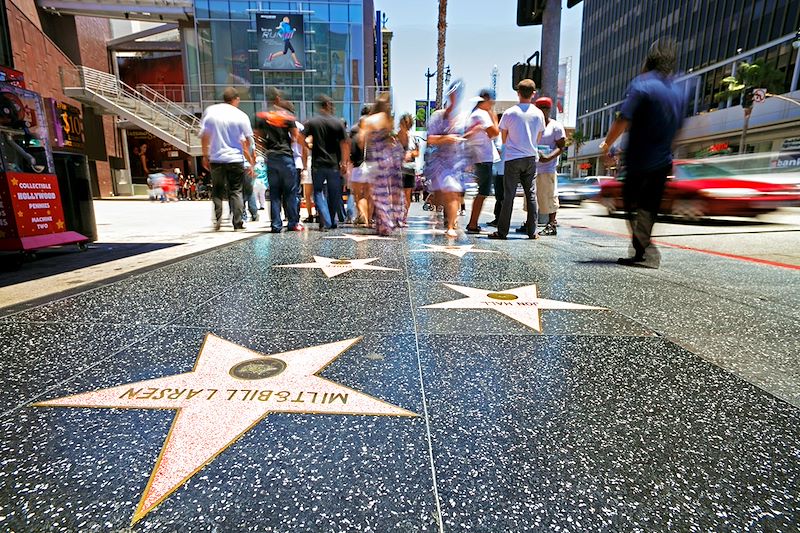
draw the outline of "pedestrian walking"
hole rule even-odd
[[[351,191],[354,197],[356,208],[355,224],[371,227],[372,213],[372,207],[368,168],[365,162],[365,147],[360,136],[361,126],[365,117],[369,114],[370,110],[369,106],[364,106],[361,111],[361,117],[358,122],[350,131],[351,148],[350,155],[351,162],[350,183]]]
[[[535,175],[538,151],[537,150],[544,128],[544,115],[531,101],[536,89],[535,81],[524,78],[517,86],[519,103],[505,111],[499,123],[505,150],[504,177],[504,198],[496,232],[489,235],[489,239],[506,239],[509,231],[517,185],[521,184],[523,188],[525,205],[527,209],[527,234],[530,240],[538,238],[536,231],[537,208]]]
[[[398,139],[404,150],[404,155],[402,167],[402,184],[404,195],[404,201],[403,216],[399,223],[403,227],[407,226],[407,218],[412,198],[412,193],[416,185],[416,159],[419,154],[417,143],[412,131],[414,120],[411,114],[405,113],[400,117],[399,124]]]
[[[672,168],[672,143],[682,124],[685,102],[681,90],[673,81],[672,74],[676,65],[677,47],[672,39],[664,38],[654,42],[648,50],[642,74],[633,79],[629,86],[618,116],[612,125],[605,139],[598,148],[605,154],[623,132],[628,131],[626,154],[626,175],[623,187],[623,200],[628,219],[634,256],[617,259],[618,264],[658,268],[660,264],[660,254],[651,240],[652,229],[659,210],[668,176]]]
[[[539,212],[548,215],[548,223],[538,234],[544,236],[555,236],[557,232],[557,211],[559,207],[556,167],[560,156],[566,145],[566,139],[565,130],[562,124],[554,119],[550,118],[552,107],[552,100],[546,97],[536,99],[535,104],[542,112],[544,116],[545,126],[543,133],[538,145],[539,149],[536,177],[536,187]]]
[[[311,169],[314,201],[320,221],[320,229],[336,228],[335,218],[341,209],[342,199],[342,175],[346,173],[350,149],[343,121],[333,115],[335,110],[333,102],[329,97],[323,95],[318,98],[319,113],[305,123],[303,133],[306,138],[311,138]]]
[[[269,185],[270,211],[271,219],[270,223],[272,233],[281,233],[283,226],[280,208],[284,207],[289,231],[300,231],[304,227],[300,224],[297,198],[298,194],[298,180],[291,141],[297,137],[297,130],[291,104],[283,99],[279,90],[273,88],[270,92],[271,107],[268,111],[258,113],[256,120],[256,132],[262,149],[267,155],[267,177]]]
[[[447,105],[443,110],[436,111],[429,120],[427,141],[430,149],[426,163],[426,171],[431,179],[431,188],[435,193],[437,202],[444,206],[444,220],[447,236],[452,238],[458,236],[456,229],[460,203],[460,195],[464,192],[463,181],[463,173],[468,161],[465,153],[464,120],[458,109],[463,91],[463,83],[458,80],[451,84],[446,93]]]
[[[248,116],[238,108],[240,99],[236,89],[228,86],[223,93],[223,103],[211,105],[206,109],[201,122],[200,132],[204,167],[210,169],[212,182],[212,197],[214,209],[214,229],[219,230],[221,225],[223,197],[227,194],[232,215],[233,230],[245,229],[242,219],[243,207],[242,187],[245,173],[244,161],[254,164],[254,155],[251,148],[253,133]]]
[[[494,109],[495,101],[495,92],[490,89],[485,89],[479,92],[479,100],[469,117],[466,136],[473,160],[474,172],[478,186],[478,192],[473,202],[470,220],[466,227],[467,233],[476,234],[480,233],[479,218],[485,198],[492,194],[492,188],[493,174],[492,169],[496,150],[492,142],[500,133],[497,116]]]
[[[363,120],[360,132],[362,144],[367,146],[365,157],[369,170],[370,187],[374,212],[375,228],[380,235],[389,235],[404,211],[398,207],[395,197],[402,194],[402,184],[400,176],[403,150],[393,133],[393,121],[391,117],[390,97],[388,93],[380,93],[371,107],[370,114]]]

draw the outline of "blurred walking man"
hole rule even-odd
[[[536,183],[538,207],[540,212],[548,215],[548,223],[538,235],[549,236],[557,235],[556,224],[557,211],[559,207],[556,168],[558,159],[566,145],[565,128],[557,121],[550,118],[552,106],[552,100],[546,97],[536,99],[535,104],[542,112],[544,116],[545,126],[539,145],[540,151],[537,166]]]
[[[537,208],[535,175],[538,152],[537,148],[544,129],[544,115],[531,101],[536,89],[535,81],[525,78],[518,84],[517,91],[520,103],[506,110],[500,121],[499,126],[505,148],[504,184],[504,196],[497,231],[489,235],[489,239],[506,239],[509,231],[517,184],[521,182],[524,192],[524,199],[527,209],[527,217],[526,228],[529,239],[537,239],[536,228],[538,212]]]
[[[304,227],[299,223],[298,182],[292,142],[298,135],[292,103],[284,100],[280,91],[272,88],[270,92],[271,109],[266,112],[261,112],[256,115],[256,129],[261,147],[267,155],[267,176],[269,187],[272,233],[280,233],[282,229],[281,206],[285,209],[289,231],[300,231]]]
[[[245,173],[244,161],[251,163],[248,172],[253,172],[255,161],[252,149],[253,133],[248,116],[238,108],[240,100],[237,90],[229,86],[223,93],[223,103],[211,105],[206,109],[201,122],[201,139],[204,167],[210,169],[212,181],[212,197],[214,209],[214,230],[220,230],[222,214],[222,200],[227,190],[234,230],[245,229],[242,218],[243,210],[243,196],[242,192]]]
[[[336,217],[342,206],[342,175],[346,174],[350,148],[344,122],[333,115],[334,111],[333,101],[328,97],[323,95],[318,98],[319,113],[304,124],[304,136],[312,138],[312,174],[314,202],[318,213],[321,229],[336,228]]]
[[[646,58],[642,74],[632,80],[617,118],[599,147],[604,153],[624,131],[628,130],[627,147],[625,151],[627,172],[623,188],[623,199],[630,226],[634,256],[621,258],[617,262],[622,265],[658,268],[661,256],[651,241],[652,229],[660,206],[668,176],[672,168],[672,142],[683,121],[684,100],[680,89],[673,83],[671,75],[675,67],[677,54],[675,42],[670,39],[659,39],[651,45]]]

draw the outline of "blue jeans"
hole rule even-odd
[[[340,211],[342,203],[342,180],[338,169],[334,168],[314,168],[312,171],[313,195],[317,210],[320,217],[321,225],[326,228],[336,228],[335,217]]]
[[[248,209],[243,212],[243,220],[248,220],[247,211],[250,213],[250,218],[255,222],[258,218],[258,208],[256,198],[253,192],[253,188],[254,178],[245,172],[242,185],[242,191],[244,206]]]
[[[299,213],[297,201],[297,185],[296,172],[293,157],[285,155],[269,156],[267,161],[268,173],[271,220],[271,229],[279,232],[282,228],[281,207],[285,206],[288,228],[293,229],[299,224]]]

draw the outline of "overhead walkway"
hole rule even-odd
[[[171,101],[145,85],[139,85],[135,89],[126,84],[113,75],[82,66],[61,70],[63,91],[65,95],[92,106],[101,108],[106,114],[114,114],[147,131],[190,155],[198,156],[202,154],[199,132],[200,120],[181,106]]]
[[[189,21],[194,15],[194,3],[190,0],[93,0],[89,1],[75,0],[37,0],[38,6],[46,11],[66,15],[90,16],[108,18],[123,18],[129,20],[174,22]]]

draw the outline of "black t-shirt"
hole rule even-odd
[[[294,116],[284,110],[274,109],[267,112],[260,112],[256,114],[254,130],[259,138],[258,142],[262,146],[269,156],[273,155],[277,155],[293,157],[292,142],[293,135],[296,128]]]
[[[312,160],[312,168],[338,168],[341,156],[340,149],[340,143],[347,138],[344,124],[342,120],[331,115],[317,115],[308,120],[304,125],[304,135],[313,137]]]
[[[350,157],[352,163],[355,167],[359,166],[363,163],[365,155],[363,149],[359,146],[358,142],[358,138],[360,130],[359,126],[356,125],[351,129],[350,134],[350,140],[351,144]]]

